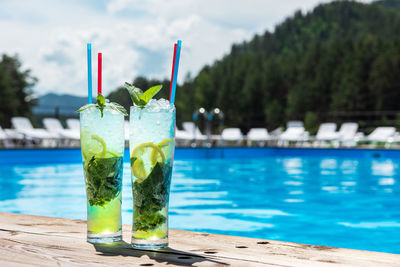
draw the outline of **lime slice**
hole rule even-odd
[[[114,152],[107,150],[105,154],[105,158],[120,157],[122,156]]]
[[[165,155],[159,147],[153,143],[143,143],[134,149],[131,154],[131,162],[134,158],[134,162],[131,165],[131,170],[133,175],[138,179],[143,180],[147,178],[151,171],[152,167],[158,162],[165,164]],[[155,154],[155,158],[154,162],[151,158],[152,158],[153,153]]]
[[[97,135],[93,134],[88,137],[84,137],[82,144],[82,154],[84,159],[86,160],[91,157],[95,156],[99,158],[104,158],[106,151],[106,144],[104,140],[100,137]]]
[[[163,153],[165,157],[165,159],[170,159],[172,156],[174,148],[174,139],[172,138],[168,138],[164,140],[157,145],[161,150]],[[160,162],[160,154],[155,151],[157,150],[153,150],[151,157],[151,161],[154,166],[156,162]]]

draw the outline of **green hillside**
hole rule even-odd
[[[193,80],[189,78],[177,91],[177,107],[178,121],[190,119],[195,108],[204,107],[208,110],[219,106],[224,112],[226,125],[242,127],[244,129],[257,125],[269,128],[284,124],[288,120],[298,119],[305,120],[309,125],[321,121],[321,114],[326,114],[330,112],[400,110],[400,24],[399,1],[388,0],[367,4],[345,1],[334,2],[320,5],[307,14],[297,12],[275,28],[274,32],[266,32],[262,35],[257,35],[250,41],[233,45],[230,53],[209,66],[205,66]]]
[[[194,80],[195,102],[200,106],[210,107],[219,106],[225,111],[228,121],[232,124],[242,126],[248,121],[263,121],[268,125],[279,125],[290,119],[304,119],[307,112],[350,111],[397,110],[400,96],[397,92],[400,86],[400,18],[397,11],[377,4],[366,5],[354,2],[336,2],[316,7],[311,13],[304,15],[298,12],[275,29],[274,33],[266,32],[261,36],[256,36],[249,42],[233,46],[230,54],[210,66],[206,66]]]

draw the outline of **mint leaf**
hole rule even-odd
[[[103,117],[103,112],[105,105],[105,99],[103,95],[102,94],[98,94],[98,95],[96,99],[97,101],[97,105],[100,110],[101,114],[101,117]]]
[[[112,102],[107,105],[107,106],[116,111],[120,113],[125,116],[128,116],[128,114],[125,108],[119,104],[115,102]]]
[[[158,86],[154,86],[145,91],[141,97],[141,99],[147,103],[150,99],[160,91],[162,87],[162,85],[156,85]]]
[[[125,87],[128,91],[134,104],[140,106],[140,100],[139,96],[144,93],[142,91],[142,90],[126,82],[125,83]]]
[[[88,201],[91,206],[104,206],[120,194],[122,185],[123,159],[122,157],[103,158],[96,158],[94,155],[89,161],[85,162],[84,167],[86,186],[87,197]]]
[[[94,104],[87,104],[81,107],[76,111],[75,112],[75,113],[79,113],[91,107],[97,106]]]
[[[167,205],[168,199],[172,167],[170,164],[164,164],[157,162],[148,177],[143,180],[136,179],[133,185],[134,210],[133,215],[134,218],[133,223],[133,230],[151,231],[166,222],[166,217],[159,212]],[[132,166],[137,158],[130,158]]]
[[[142,108],[146,105],[151,98],[161,90],[162,86],[162,85],[153,86],[144,92],[139,88],[138,88],[133,85],[126,82],[125,83],[125,87],[128,91],[134,104]]]
[[[98,94],[97,98],[96,101],[97,99],[97,104],[101,106],[104,106],[105,104],[105,99],[103,95],[102,94]]]

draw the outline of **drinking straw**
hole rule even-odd
[[[173,104],[175,99],[176,86],[178,73],[180,56],[181,46],[182,43],[181,40],[178,40],[177,45],[177,49],[176,53],[174,71],[173,86],[172,86],[170,102],[171,103]]]
[[[92,67],[91,50],[91,43],[88,43],[87,46],[87,55],[88,79],[88,103],[91,104],[92,104]]]
[[[98,53],[98,94],[101,94],[102,92],[102,53]]]
[[[173,59],[172,70],[171,75],[170,90],[169,99],[171,103],[171,97],[172,87],[174,75],[175,61],[177,46],[176,42],[174,45]]]

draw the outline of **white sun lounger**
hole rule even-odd
[[[11,140],[17,143],[22,143],[24,140],[24,135],[18,132],[14,129],[3,129],[6,134],[10,140]]]
[[[8,138],[6,134],[0,125],[0,140],[4,140]]]
[[[280,135],[279,139],[283,141],[304,141],[304,137],[305,131],[304,127],[291,127],[287,129]]]
[[[54,118],[43,118],[43,123],[46,129],[51,133],[66,141],[76,141],[80,139],[80,135],[76,131],[69,129],[64,129],[64,128],[58,119]]]
[[[188,132],[183,130],[179,130],[177,126],[175,129],[175,138],[177,145],[181,145],[188,146],[193,139],[193,134],[189,133]]]
[[[270,140],[271,140],[271,136],[269,134],[267,129],[263,128],[251,128],[247,134],[247,144],[249,147],[252,143],[253,142],[257,142],[259,146],[266,144],[264,143]]]
[[[243,140],[244,139],[240,129],[238,128],[226,128],[222,131],[221,136],[222,141],[233,142],[235,142],[239,145]]]
[[[207,140],[207,136],[202,134],[200,130],[195,124],[194,122],[183,122],[182,125],[185,132],[190,134],[192,139],[192,140],[196,141],[197,140],[203,141]]]
[[[188,141],[192,140],[192,135],[189,133],[185,131],[181,130],[180,131],[177,127],[175,130],[175,138],[181,140],[190,140]]]
[[[357,141],[359,141],[357,135],[358,127],[359,127],[358,123],[352,122],[347,122],[342,124],[339,130],[338,135],[338,145],[351,146],[355,146]]]
[[[5,130],[4,131],[0,125],[0,144],[4,145],[2,146],[8,148],[8,147],[12,147],[13,146],[13,142],[12,142],[11,138],[9,138]]]
[[[278,145],[287,145],[291,142],[295,142],[297,143],[302,142],[302,143],[309,140],[309,134],[305,129],[303,125],[303,122],[299,121],[289,121],[287,124],[287,128],[278,138]]]
[[[34,128],[28,118],[24,117],[12,117],[11,122],[13,127],[16,131],[24,136],[25,141],[29,142],[32,141],[37,141],[42,143],[42,145],[46,146],[50,145],[51,146],[55,144],[54,140],[56,140],[58,136],[49,132],[44,129],[42,129]]]
[[[322,123],[319,128],[316,136],[316,140],[321,141],[330,141],[334,140],[338,138],[336,131],[337,126],[336,123]]]
[[[80,124],[79,119],[75,119],[71,118],[69,119],[67,119],[66,122],[68,129],[74,130],[80,132]]]
[[[336,133],[336,130],[337,126],[336,123],[322,123],[319,128],[316,137],[316,141],[318,142],[333,141],[339,138],[337,131]]]
[[[273,130],[269,133],[272,140],[279,140],[279,136],[283,133],[283,131],[281,127],[279,127]]]
[[[375,130],[366,137],[366,140],[372,142],[383,142],[385,143],[390,141],[389,139],[395,136],[396,131],[395,127],[377,127]]]

